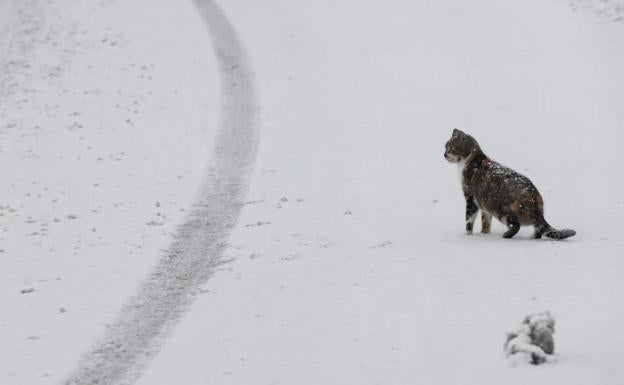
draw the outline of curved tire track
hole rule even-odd
[[[69,384],[89,385],[130,384],[137,380],[185,312],[195,299],[200,289],[212,275],[216,266],[223,263],[222,257],[230,232],[235,225],[243,206],[243,200],[247,191],[250,173],[256,158],[258,138],[256,119],[257,108],[252,71],[245,51],[226,15],[212,0],[193,0],[211,35],[215,54],[219,65],[222,98],[220,125],[213,156],[208,167],[206,180],[185,222],[178,227],[173,243],[160,260],[156,268],[146,279],[137,292],[124,306],[119,317],[93,349],[84,355],[77,368],[64,383]]]

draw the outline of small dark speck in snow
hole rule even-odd
[[[262,221],[258,221],[258,222],[250,224],[244,225],[247,227],[252,227],[268,225],[270,224],[270,222]]]
[[[20,291],[21,294],[26,294],[34,292],[36,290],[33,288],[25,288]]]
[[[160,226],[164,224],[162,222],[150,221],[146,223],[146,225],[153,226]]]
[[[433,199],[432,202],[434,203],[438,203],[438,200],[437,199]]]
[[[380,244],[376,246],[371,247],[371,249],[383,248],[388,246],[393,245],[393,242],[389,241],[385,241]]]

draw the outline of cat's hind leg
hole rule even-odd
[[[506,220],[508,229],[503,235],[503,238],[511,238],[515,235],[517,234],[520,229],[520,224],[518,218],[515,214],[510,214],[512,215],[507,216]]]
[[[545,229],[543,226],[537,225],[535,226],[534,227],[534,239],[541,239],[545,231]]]
[[[491,229],[491,227],[492,215],[482,210],[481,215],[481,219],[482,225],[481,232],[484,233],[489,233]]]

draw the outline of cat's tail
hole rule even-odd
[[[576,235],[576,231],[572,229],[566,229],[558,230],[551,227],[546,231],[543,234],[550,238],[560,240]]]
[[[540,228],[540,233],[550,238],[560,240],[576,235],[576,231],[571,229],[566,229],[558,230],[549,225],[542,216]]]

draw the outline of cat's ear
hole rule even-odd
[[[456,137],[460,136],[465,135],[461,130],[455,128],[453,131],[452,135],[455,137]]]

